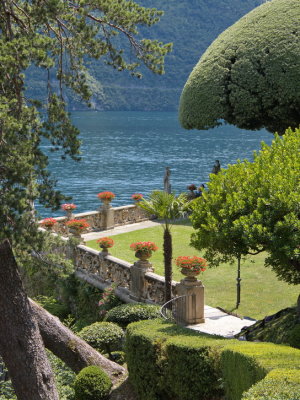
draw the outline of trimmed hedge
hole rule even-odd
[[[109,311],[107,313],[104,319],[106,321],[116,323],[124,328],[130,323],[135,322],[142,320],[155,319],[160,317],[160,307],[155,305],[137,304],[125,304],[115,307]]]
[[[279,369],[273,370],[262,380],[255,385],[254,385],[243,395],[242,400],[298,400],[300,397],[300,370]]]
[[[111,352],[121,349],[121,344],[124,337],[124,333],[122,329],[116,324],[108,322],[96,322],[84,328],[79,332],[78,336],[80,337],[97,350],[103,353],[108,353],[111,357]]]
[[[81,370],[76,377],[74,385],[75,391],[75,396],[76,400],[103,400],[107,399],[111,389],[112,383],[110,379],[106,373],[102,369],[97,366],[90,366]]]
[[[279,368],[294,369],[300,368],[300,351],[287,346],[264,343],[241,342],[237,340],[208,335],[174,325],[161,320],[151,320],[137,322],[129,325],[126,334],[126,357],[130,381],[140,400],[155,400],[162,399],[182,400],[199,399],[203,400],[221,397],[225,391],[229,400],[240,400],[243,393],[267,375],[270,370]],[[150,383],[145,391],[145,381]]]
[[[141,400],[154,400],[158,399],[187,400],[194,398],[206,399],[220,392],[219,356],[223,343],[228,342],[224,338],[216,337],[218,340],[208,335],[198,333],[192,330],[174,325],[161,320],[139,321],[128,326],[126,334],[126,358],[130,382]],[[145,382],[151,383],[145,392]]]
[[[265,377],[270,370],[278,368],[285,368],[287,369],[300,367],[300,351],[287,346],[268,343],[243,342],[232,347],[230,345],[222,352],[221,359],[222,374],[224,381],[226,394],[229,399],[234,400],[240,400],[243,393],[249,389],[253,385]]]

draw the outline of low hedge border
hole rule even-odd
[[[204,399],[218,398],[226,391],[229,400],[240,400],[243,392],[266,376],[270,370],[276,368],[297,369],[300,365],[300,351],[289,347],[266,343],[241,342],[235,339],[227,339],[220,337],[203,334],[159,320],[148,320],[130,324],[127,329],[126,344],[126,356],[130,382],[141,400],[171,399],[175,400]],[[240,381],[239,375],[243,376],[240,383],[233,384],[234,381]],[[145,391],[145,381],[151,383]]]
[[[279,369],[275,369],[270,372],[265,378],[254,385],[245,393],[243,395],[242,400],[298,400],[300,397],[300,370]]]

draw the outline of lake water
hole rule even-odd
[[[186,190],[187,185],[193,183],[199,185],[208,181],[215,160],[219,158],[222,168],[234,163],[239,159],[252,159],[253,151],[259,150],[261,141],[271,144],[272,135],[264,130],[256,132],[240,130],[232,126],[227,125],[206,131],[187,131],[181,128],[177,119],[177,112],[103,112],[89,111],[72,113],[72,119],[75,125],[80,129],[82,144],[82,160],[78,162],[67,160],[63,161],[57,153],[50,153],[50,169],[58,182],[58,187],[65,194],[73,197],[72,201],[78,206],[77,213],[97,209],[100,204],[96,194],[105,190],[113,191],[117,196],[111,204],[115,206],[131,204],[131,195],[137,191],[146,195],[155,189],[163,189],[163,178],[166,166],[170,167],[172,189],[178,194]],[[52,212],[38,208],[42,216],[63,215],[60,211]]]

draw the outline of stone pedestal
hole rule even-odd
[[[140,261],[135,262],[133,266],[132,266],[130,270],[131,272],[131,277],[130,296],[133,300],[142,302],[146,300],[146,291],[147,287],[146,286],[145,276],[146,272],[151,272],[153,271],[152,264],[147,261],[138,260]]]
[[[184,278],[180,282],[176,287],[176,292],[178,296],[187,296],[184,301],[178,301],[177,311],[178,315],[180,315],[182,320],[185,325],[190,325],[197,324],[205,322],[204,313],[204,287],[201,281],[200,281],[195,278]]]
[[[108,202],[108,204],[104,203],[100,209],[102,214],[101,224],[102,226],[100,227],[104,230],[113,229],[114,227],[114,210]]]

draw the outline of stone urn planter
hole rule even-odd
[[[135,257],[141,260],[142,261],[147,261],[152,255],[152,251],[146,250],[137,250],[135,253]]]
[[[88,222],[84,219],[73,219],[66,222],[66,226],[68,227],[70,233],[71,233],[76,237],[80,239],[81,239],[81,234],[85,232],[87,228],[91,227],[90,226]]]
[[[194,271],[190,269],[186,268],[181,268],[181,273],[187,278],[184,278],[190,280],[194,280],[198,279],[195,277],[199,275],[201,271]]]

